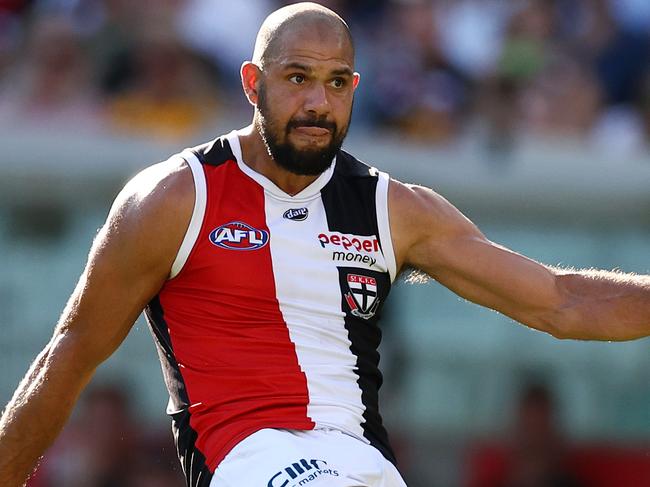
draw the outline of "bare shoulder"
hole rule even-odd
[[[103,245],[113,244],[126,261],[136,257],[140,264],[157,267],[161,273],[167,272],[171,266],[189,223],[194,205],[195,192],[193,178],[190,167],[181,159],[175,157],[148,167],[137,174],[127,183],[115,199],[106,222],[99,235],[96,244]]]
[[[136,218],[140,217],[146,219],[150,214],[163,213],[173,220],[174,215],[185,213],[193,208],[194,196],[194,190],[193,178],[190,167],[181,158],[173,157],[165,161],[147,167],[132,178],[124,187],[115,200],[112,211],[116,210],[118,217],[122,215]]]
[[[426,187],[414,184],[403,183],[392,178],[389,187],[389,203],[396,213],[400,220],[406,220],[405,223],[412,221],[421,223],[421,219],[429,219],[444,218],[455,209],[445,198],[431,189]]]
[[[406,265],[417,265],[419,260],[417,255],[425,245],[429,251],[438,244],[442,246],[459,236],[478,233],[478,229],[457,208],[441,195],[429,188],[413,184],[408,184],[392,179],[389,186],[389,214],[391,229],[398,267],[400,268]]]

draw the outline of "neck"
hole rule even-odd
[[[301,191],[318,178],[318,176],[305,176],[295,174],[279,166],[269,154],[265,144],[261,136],[252,124],[238,132],[242,153],[242,157],[245,164],[255,171],[265,176],[286,193],[293,196]]]

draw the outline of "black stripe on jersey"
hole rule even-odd
[[[220,137],[212,141],[195,147],[190,150],[197,156],[197,157],[202,164],[206,164],[216,166],[220,165],[230,160],[234,161],[236,160],[229,143],[225,137]]]
[[[363,427],[364,435],[389,461],[396,463],[394,454],[388,440],[388,436],[379,413],[378,392],[383,380],[379,367],[379,354],[377,349],[381,340],[381,331],[378,324],[381,308],[389,292],[391,283],[389,274],[351,267],[338,267],[342,309],[345,313],[345,324],[351,343],[350,350],[357,358],[356,367],[362,402],[365,406]],[[325,209],[329,231],[366,236],[374,235],[379,237],[376,209],[376,191],[378,178],[376,171],[345,152],[340,151],[334,173],[330,181],[320,192]],[[360,275],[375,279],[376,285],[376,298],[380,300],[373,316],[366,319],[353,315],[346,295],[351,295],[348,275]]]
[[[379,235],[376,213],[376,204],[375,197],[377,182],[376,170],[361,162],[344,151],[339,151],[333,176],[330,181],[321,191],[327,212],[328,222],[331,231],[361,235]]]
[[[392,463],[396,463],[395,456],[389,443],[388,437],[379,412],[378,393],[383,381],[383,376],[379,369],[379,354],[377,350],[381,341],[382,332],[378,325],[379,313],[390,288],[390,276],[386,273],[381,273],[358,268],[344,267],[339,267],[339,281],[342,295],[341,304],[342,308],[345,312],[345,326],[348,331],[350,342],[350,350],[357,357],[356,364],[356,372],[359,376],[358,383],[362,393],[362,402],[366,408],[363,415],[365,421],[362,425],[365,437]],[[350,275],[360,275],[374,278],[377,284],[376,299],[379,299],[379,307],[373,317],[366,319],[354,316],[345,296],[352,294],[347,280]]]
[[[145,315],[154,339],[161,362],[164,380],[170,395],[171,403],[168,413],[172,418],[172,428],[178,456],[181,462],[186,479],[186,487],[209,487],[212,475],[206,463],[205,456],[194,446],[198,435],[190,426],[189,400],[186,389],[185,383],[180,372],[179,366],[174,354],[163,310],[157,295],[145,309]]]

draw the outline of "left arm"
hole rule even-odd
[[[498,311],[528,326],[551,334],[556,337],[591,340],[630,340],[650,335],[650,277],[606,271],[558,269],[541,264],[488,240],[471,221],[441,196],[429,189],[391,181],[389,192],[389,205],[391,226],[398,267],[411,266],[421,270],[466,299]]]
[[[555,277],[556,285],[564,296],[565,303],[563,311],[567,325],[566,338],[610,340],[630,340],[650,335],[650,276],[599,270],[581,270],[550,268]]]

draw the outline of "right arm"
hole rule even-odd
[[[421,270],[464,298],[497,311],[532,328],[549,333],[558,338],[593,340],[632,340],[650,335],[650,276],[586,269],[581,270],[559,269],[544,265],[488,240],[476,226],[444,198],[429,189],[392,181],[389,190],[389,205],[391,226],[398,269],[408,266]]]
[[[194,192],[191,172],[187,166],[168,161],[148,168],[133,179],[118,196],[106,221],[94,241],[86,267],[55,328],[52,338],[35,360],[0,417],[0,485],[7,487],[22,486],[41,455],[55,439],[67,420],[78,397],[100,363],[110,356],[125,338],[141,311],[162,286],[166,280],[188,224],[194,203]]]

